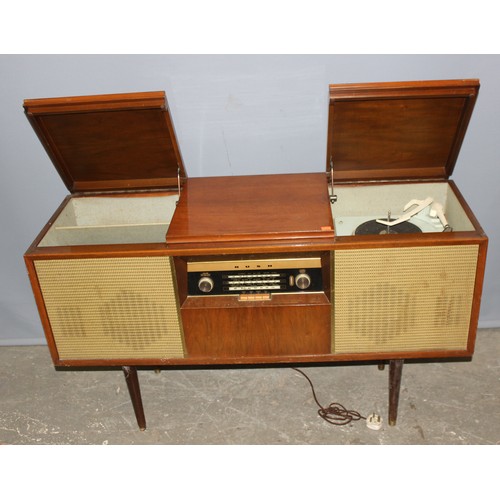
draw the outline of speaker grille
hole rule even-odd
[[[364,249],[334,251],[333,280],[334,308],[332,314],[332,351],[336,353],[360,353],[444,349],[442,350],[467,349],[467,344],[478,253],[478,245],[456,245],[454,246]]]
[[[34,262],[43,297],[60,359],[66,360],[97,359],[137,359],[183,357],[183,342],[171,262],[169,257],[133,257],[121,258],[39,260]]]

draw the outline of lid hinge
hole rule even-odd
[[[181,193],[181,185],[180,172],[181,170],[179,164],[178,166],[177,175],[178,193],[179,200],[176,202],[176,206],[177,204],[180,199]]]
[[[332,205],[333,204],[337,201],[337,196],[334,192],[334,188],[333,169],[333,160],[331,155],[330,157],[330,178],[331,190],[329,198]]]

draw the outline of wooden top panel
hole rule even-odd
[[[172,247],[178,244],[202,244],[223,245],[229,242],[269,241],[278,243],[284,240],[319,240],[333,237],[333,226],[325,173],[308,174],[255,175],[249,176],[194,178],[187,180],[167,235],[167,243]]]
[[[24,100],[25,113],[70,192],[118,190],[131,190],[145,188],[166,188],[177,185],[177,172],[180,167],[181,178],[186,176],[164,92],[139,93]]]
[[[327,170],[330,170],[330,158],[333,162],[334,180],[341,181],[424,179],[445,179],[451,175],[471,116],[479,88],[479,80],[449,80],[439,81],[379,83],[363,84],[330,85],[330,98],[327,159]]]

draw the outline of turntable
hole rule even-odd
[[[412,199],[402,207],[400,200],[392,200],[389,193],[368,190],[366,196],[374,196],[372,203],[376,203],[373,213],[357,214],[365,208],[356,211],[352,206],[345,212],[340,207],[336,213],[335,224],[337,236],[357,235],[355,236],[375,235],[452,232],[454,229],[448,220],[450,212],[453,220],[462,219],[458,224],[457,229],[470,228],[466,221],[465,213],[461,211],[461,217],[457,216],[458,206],[455,198],[454,209],[451,208],[452,203],[446,201],[446,197],[441,196],[436,190],[435,185],[427,184],[427,190],[437,196],[438,201],[429,196],[424,199]],[[359,206],[359,199],[362,191],[356,191],[358,201],[352,205]],[[385,213],[381,210],[387,207]],[[449,194],[450,199],[453,194]]]

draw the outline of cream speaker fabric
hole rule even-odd
[[[64,259],[34,261],[37,274],[60,360],[97,359],[159,359],[184,356],[182,332],[178,311],[178,302],[170,257],[164,256],[152,257]]]
[[[333,284],[334,306],[332,314],[332,352],[337,353],[386,352],[428,350],[464,350],[467,346],[478,253],[478,245],[451,245],[446,246],[361,249],[335,251],[333,257]]]

